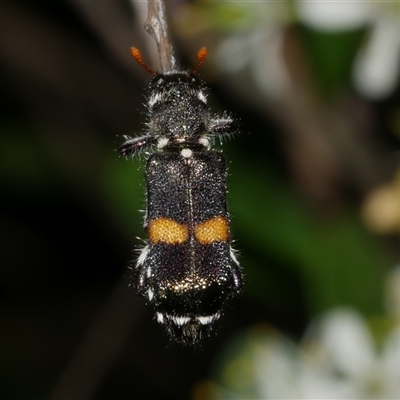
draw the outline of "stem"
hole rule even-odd
[[[145,29],[155,40],[157,45],[159,56],[161,69],[163,73],[175,69],[176,61],[173,52],[172,46],[168,38],[168,29],[165,12],[165,7],[162,0],[148,0],[148,17],[144,25]]]

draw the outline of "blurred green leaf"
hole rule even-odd
[[[133,158],[126,159],[118,156],[114,151],[105,162],[103,182],[106,199],[110,212],[117,222],[122,232],[126,232],[127,237],[132,237],[133,233],[144,235],[143,234],[142,224],[145,215],[138,210],[145,210],[145,197],[144,174],[143,166],[145,162],[143,159]]]
[[[3,122],[0,127],[0,180],[3,186],[7,186],[12,190],[16,190],[35,191],[42,192],[54,176],[49,160],[43,148],[43,143],[40,143],[34,131],[29,125],[9,124]]]
[[[354,212],[344,211],[331,218],[318,219],[314,213],[303,205],[298,196],[265,165],[256,164],[256,160],[244,160],[242,155],[239,163],[234,163],[231,169],[230,192],[234,194],[233,206],[234,224],[238,226],[243,236],[251,241],[253,248],[257,248],[266,259],[274,258],[287,267],[296,268],[295,272],[299,274],[302,282],[309,310],[315,314],[331,307],[345,304],[352,306],[367,314],[375,313],[381,311],[383,277],[385,270],[389,265],[387,254],[380,241],[365,231]],[[258,270],[246,271],[252,278],[247,289],[255,295],[267,287],[268,265],[260,265]],[[262,279],[256,279],[258,273]],[[254,268],[251,263],[248,268]]]
[[[323,92],[328,93],[341,88],[349,82],[352,66],[357,52],[366,34],[366,29],[358,29],[353,31],[339,32],[324,32],[314,30],[305,26],[301,26],[300,31],[302,40],[309,60],[312,73],[316,80],[318,85]]]

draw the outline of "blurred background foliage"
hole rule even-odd
[[[209,378],[219,380],[218,365],[224,365],[218,355],[240,331],[262,324],[298,342],[315,316],[339,306],[349,306],[367,320],[381,321],[384,314],[384,278],[399,260],[400,197],[398,163],[400,101],[399,103],[400,11],[396,3],[361,2],[355,3],[303,2],[213,2],[191,1],[167,2],[170,30],[177,56],[184,66],[193,66],[198,48],[207,46],[209,57],[200,72],[210,88],[210,103],[215,112],[229,111],[240,120],[241,135],[222,145],[230,166],[228,199],[232,216],[232,231],[246,278],[245,293],[228,307],[214,337],[200,349],[181,348],[170,341],[153,319],[152,311],[129,287],[128,261],[133,259],[133,248],[141,245],[144,200],[143,159],[123,160],[116,151],[124,134],[139,135],[145,120],[143,91],[150,76],[130,58],[130,46],[138,46],[153,69],[158,65],[155,45],[142,27],[147,14],[146,3],[137,1],[89,2],[77,0],[49,3],[24,1],[0,2],[0,84],[3,103],[0,112],[1,254],[1,358],[0,397],[6,399],[56,399],[161,398],[165,399],[219,397],[211,390],[195,385]],[[245,399],[249,392],[232,397]]]

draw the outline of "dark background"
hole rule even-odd
[[[391,179],[397,167],[398,129],[398,90],[384,100],[372,102],[353,92],[348,73],[355,53],[367,32],[359,29],[343,37],[318,35],[295,22],[286,26],[284,54],[293,87],[279,98],[267,97],[253,81],[250,71],[225,73],[218,65],[217,44],[236,32],[229,23],[238,17],[235,13],[216,13],[213,5],[193,2],[171,2],[167,5],[177,58],[186,66],[194,66],[197,49],[207,45],[210,55],[200,72],[210,87],[210,104],[215,111],[229,110],[240,120],[241,134],[222,146],[230,167],[228,198],[232,215],[232,229],[246,277],[245,293],[228,307],[213,337],[197,349],[183,348],[173,343],[153,319],[153,312],[128,286],[129,276],[128,263],[134,256],[131,248],[141,245],[144,202],[143,158],[125,161],[116,151],[124,136],[140,134],[145,119],[143,90],[150,76],[130,57],[129,48],[133,45],[141,49],[148,64],[157,69],[157,55],[154,44],[142,27],[147,14],[145,4],[122,2],[4,2],[0,2],[0,179],[1,195],[0,220],[1,360],[0,397],[6,399],[59,399],[188,398],[198,382],[210,378],[215,358],[234,334],[259,323],[281,330],[294,339],[299,338],[313,315],[340,304],[353,306],[366,316],[382,313],[382,285],[384,273],[398,260],[397,225],[387,229],[385,238],[369,233],[360,217],[366,197],[379,185]],[[342,59],[333,66],[322,52],[328,42],[331,57]],[[203,23],[201,30],[193,21]]]

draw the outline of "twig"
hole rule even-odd
[[[165,7],[162,0],[148,0],[148,17],[144,25],[147,32],[155,39],[157,46],[159,55],[161,70],[162,72],[166,72],[175,69],[176,61],[173,52],[172,46],[168,38],[168,28],[165,13]]]

